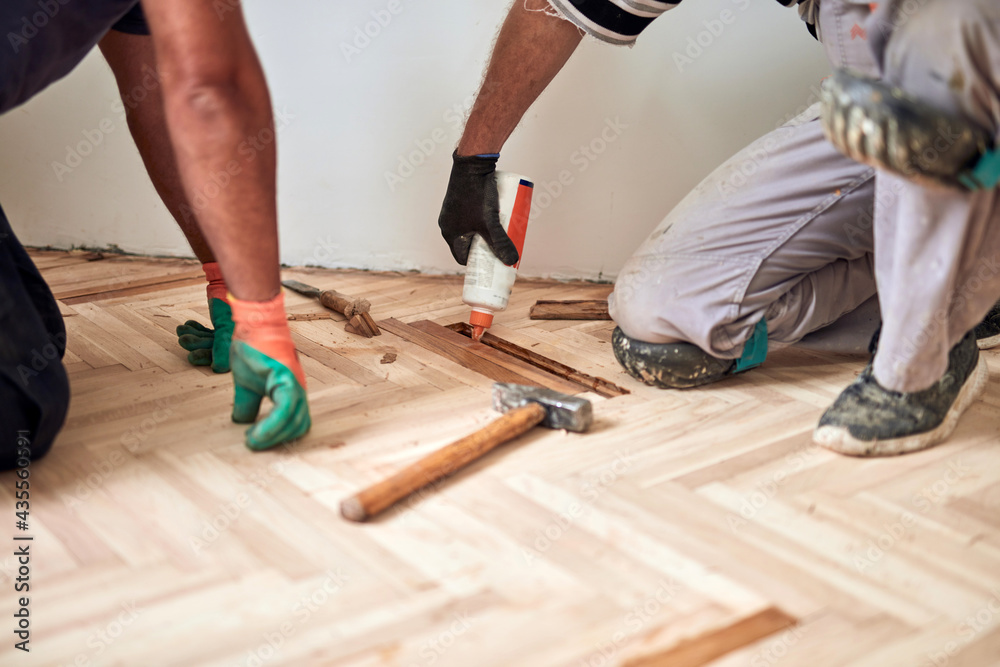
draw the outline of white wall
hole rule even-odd
[[[522,173],[536,181],[536,214],[529,229],[521,275],[611,279],[635,247],[683,195],[728,155],[813,101],[815,87],[827,71],[821,47],[810,36],[794,11],[767,0],[690,0],[652,24],[632,50],[588,40],[529,113],[503,152],[499,168]],[[247,0],[248,20],[268,76],[275,108],[289,120],[279,131],[279,184],[282,261],[293,264],[450,272],[459,271],[438,233],[436,219],[450,168],[450,155],[507,3],[460,0],[401,0],[402,11],[357,53],[346,55],[343,50],[389,1]],[[121,115],[113,110],[117,95],[109,70],[96,51],[70,76],[0,120],[0,199],[23,243],[58,247],[115,245],[128,252],[189,256],[190,252],[149,183]],[[69,148],[87,140],[84,133],[103,138],[72,172],[56,175],[53,162],[66,162]],[[621,134],[593,162],[577,152],[617,120]],[[392,188],[386,180],[421,146],[434,151]],[[554,199],[542,195],[564,169],[573,181]],[[675,61],[698,38],[709,46],[682,68]],[[716,37],[702,22],[715,20]],[[728,9],[728,26],[716,21]]]

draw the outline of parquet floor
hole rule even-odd
[[[342,498],[493,419],[489,396],[491,379],[387,331],[370,340],[344,332],[342,318],[290,322],[308,376],[314,426],[309,436],[287,448],[253,454],[242,445],[242,427],[230,423],[231,378],[188,365],[172,330],[186,318],[207,319],[199,265],[190,262],[35,251],[34,256],[62,305],[69,334],[67,363],[74,394],[68,421],[51,454],[32,467],[32,652],[15,652],[9,628],[0,649],[2,665],[211,665],[493,666],[714,665],[721,667],[998,665],[1000,656],[1000,376],[964,418],[949,444],[897,459],[855,460],[810,447],[809,434],[820,412],[863,365],[864,359],[791,349],[775,353],[764,367],[708,388],[676,393],[646,388],[621,373],[610,351],[610,322],[537,322],[526,317],[536,299],[603,299],[609,286],[519,281],[509,310],[498,317],[493,334],[629,390],[629,395],[594,400],[594,431],[579,436],[538,429],[369,525],[348,523],[338,513]],[[452,324],[465,318],[458,277],[313,270],[287,270],[286,277],[370,299],[375,318]],[[17,564],[5,548],[0,575],[9,626]],[[291,313],[319,313],[319,305],[288,293]],[[0,475],[2,506],[13,508],[14,476]],[[986,353],[993,374],[1000,375],[1000,354]]]

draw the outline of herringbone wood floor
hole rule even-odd
[[[338,515],[342,498],[491,420],[490,379],[388,332],[368,340],[343,331],[343,318],[290,322],[308,376],[314,427],[306,439],[275,451],[253,454],[242,445],[242,427],[230,423],[231,378],[188,365],[172,330],[185,319],[207,319],[200,267],[190,262],[35,251],[33,255],[62,304],[69,335],[67,364],[74,393],[67,424],[49,457],[32,465],[32,653],[13,651],[10,631],[0,649],[1,664],[110,665],[670,665],[712,664],[725,667],[787,665],[1000,665],[1000,382],[994,381],[945,446],[897,459],[855,460],[809,447],[809,433],[822,410],[862,367],[864,359],[787,350],[774,354],[765,367],[708,388],[678,393],[644,387],[620,372],[609,349],[611,322],[530,322],[526,310],[536,299],[604,299],[606,285],[519,281],[510,308],[491,331],[504,339],[631,390],[630,395],[594,399],[596,422],[593,432],[580,436],[538,429],[370,525],[351,524]],[[466,317],[457,277],[289,269],[285,276],[372,300],[374,317],[451,324]],[[17,564],[10,554],[2,559],[1,586],[10,611]],[[320,313],[318,304],[288,293],[291,313]],[[13,508],[14,476],[0,475],[2,506]],[[1000,355],[986,353],[994,374],[1000,373]],[[783,613],[799,623],[783,630]]]

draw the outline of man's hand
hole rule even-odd
[[[302,436],[311,428],[311,420],[307,401],[305,377],[289,332],[284,308],[283,295],[279,293],[278,297],[266,302],[253,302],[230,299],[237,327],[231,351],[235,396],[232,418],[235,423],[253,423],[257,418],[262,400],[267,395],[275,405],[268,415],[246,432],[246,445],[252,450],[263,450]]]
[[[225,373],[230,371],[230,350],[234,329],[232,310],[226,301],[219,299],[211,299],[209,305],[210,316],[214,329],[208,328],[194,320],[189,320],[176,328],[179,345],[189,352],[188,359],[191,364],[197,366],[211,366],[215,373]]]
[[[254,450],[264,450],[300,437],[309,431],[311,422],[305,387],[299,379],[295,370],[275,359],[255,349],[243,341],[234,341],[232,352],[235,393],[232,420],[237,423],[253,423],[256,419],[264,396],[269,396],[275,405],[266,417],[246,431],[246,446]],[[298,366],[297,360],[291,365]]]
[[[188,359],[191,364],[198,366],[211,365],[214,372],[223,373],[230,371],[230,347],[234,330],[232,310],[227,300],[227,289],[221,269],[217,262],[207,262],[202,264],[208,283],[206,287],[210,316],[214,329],[210,329],[193,320],[189,320],[176,328],[180,346],[189,351]]]
[[[453,156],[453,166],[447,190],[439,218],[439,226],[443,236],[450,246],[453,256],[459,264],[466,265],[473,236],[478,233],[487,243],[493,252],[504,264],[513,265],[518,261],[517,249],[499,222],[499,201],[495,174],[498,155],[462,157],[456,152]]]

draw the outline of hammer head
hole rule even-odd
[[[590,428],[593,420],[591,401],[578,397],[564,394],[549,389],[508,383],[494,383],[493,388],[493,406],[497,411],[505,412],[532,402],[540,404],[545,408],[546,416],[541,424],[549,428],[583,432]]]

